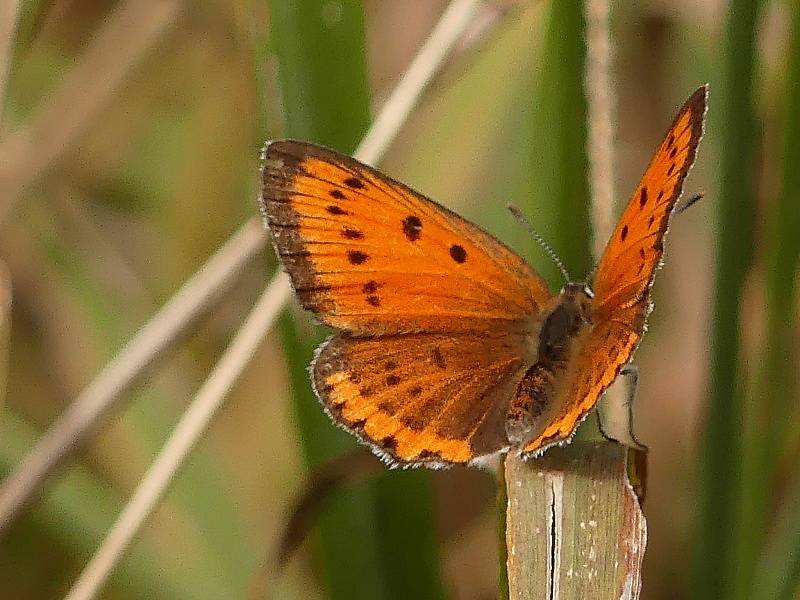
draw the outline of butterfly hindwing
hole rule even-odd
[[[313,144],[287,140],[268,143],[264,153],[262,209],[276,246],[303,306],[313,311],[323,323],[357,335],[376,335],[420,331],[487,331],[533,316],[551,296],[541,278],[516,254],[494,238],[443,207],[356,160]]]
[[[368,338],[337,334],[321,347],[312,366],[312,379],[318,396],[329,414],[338,424],[369,444],[390,464],[438,466],[455,463],[467,463],[483,456],[507,449],[508,443],[505,433],[505,420],[508,403],[530,360],[524,332],[504,332],[479,337],[467,334],[407,334]]]
[[[627,364],[641,338],[643,326],[636,307],[630,307],[616,318],[600,321],[575,341],[576,345],[555,397],[551,398],[552,406],[548,422],[544,429],[526,444],[522,450],[524,455],[539,454],[548,447],[569,439],[578,425],[596,405],[603,392],[613,383],[622,367]]]

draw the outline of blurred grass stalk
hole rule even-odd
[[[89,556],[103,534],[100,517],[113,514],[117,508],[119,499],[106,480],[102,480],[90,469],[82,465],[76,465],[41,503],[37,510],[37,518],[25,523],[3,542],[10,547],[21,548],[35,538],[40,523],[45,523],[55,545],[67,548],[72,556]],[[225,584],[206,577],[192,577],[192,567],[197,568],[197,564],[191,563],[183,570],[174,568],[172,564],[160,562],[156,573],[153,567],[153,556],[146,551],[132,553],[124,569],[125,590],[133,598],[146,598],[157,587],[168,598],[177,600],[202,597],[211,593],[225,599]],[[5,472],[36,435],[36,429],[10,411],[2,417],[2,443],[0,447],[0,471]],[[62,582],[54,574],[43,587],[56,590]],[[10,594],[15,582],[4,580],[4,588]],[[40,572],[48,573],[46,565]],[[59,598],[64,589],[58,589]],[[37,560],[44,560],[38,555]]]
[[[756,34],[758,29],[761,2],[750,0],[732,0],[728,9],[721,54],[721,80],[713,107],[711,122],[718,133],[720,150],[715,293],[712,322],[710,378],[705,431],[701,439],[699,480],[698,484],[699,504],[691,595],[698,599],[734,597],[735,582],[753,566],[736,559],[743,538],[752,534],[741,520],[740,508],[743,460],[743,434],[745,385],[740,363],[741,304],[746,277],[751,265],[756,196],[755,191],[755,170],[758,141],[753,103],[753,91],[756,72]]]
[[[626,448],[615,443],[587,441],[596,435],[595,419],[588,420],[570,446],[549,450],[542,458],[525,462],[512,454],[505,459],[508,596],[514,600],[545,598],[637,598],[641,587],[641,565],[646,543],[646,524],[637,499],[626,477]],[[591,265],[589,194],[587,149],[592,149],[592,196],[598,249],[603,246],[611,228],[612,196],[611,123],[610,68],[607,2],[588,2],[585,11],[592,28],[588,30],[581,3],[551,3],[534,120],[536,145],[547,139],[547,152],[535,147],[532,182],[553,204],[556,237],[554,247],[572,269],[587,273]],[[590,68],[585,77],[595,105],[587,112],[587,97],[583,87],[584,65]],[[587,144],[587,113],[593,117],[591,146]]]
[[[0,121],[2,121],[2,115],[5,109],[6,90],[11,66],[15,38],[20,16],[21,0],[5,0],[0,6]]]
[[[10,279],[7,271],[4,265],[0,261],[0,413],[2,413],[5,402],[9,349],[10,345],[11,309],[12,292]]]
[[[744,491],[743,542],[738,561],[743,568],[737,591],[740,598],[785,599],[795,598],[800,584],[800,516],[797,510],[800,500],[800,478],[793,466],[797,457],[791,454],[790,446],[797,436],[789,428],[792,415],[797,415],[796,405],[798,378],[795,368],[797,357],[794,340],[798,325],[796,280],[800,250],[800,99],[800,3],[794,2],[790,4],[792,28],[789,39],[784,87],[780,188],[767,219],[767,248],[765,264],[766,328],[762,346],[762,364],[750,405],[753,415],[748,438]],[[776,502],[775,489],[788,488]],[[780,480],[782,474],[790,479],[786,484]],[[792,467],[780,469],[788,463]]]
[[[215,304],[241,274],[245,267],[264,245],[265,238],[260,221],[255,217],[229,239],[136,334],[118,353],[115,357],[60,415],[0,486],[0,538],[44,487],[47,477],[100,425],[102,418],[128,398],[127,394],[147,371],[190,330]]]

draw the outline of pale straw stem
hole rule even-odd
[[[610,70],[612,60],[609,27],[609,13],[608,0],[585,0],[587,39],[586,71],[585,80],[588,114],[587,149],[591,195],[591,212],[594,236],[593,248],[595,260],[599,260],[605,245],[611,234],[614,222],[614,188],[613,117],[614,103]]]
[[[13,57],[13,52],[14,42],[18,25],[21,5],[20,0],[3,0],[0,4],[0,120],[1,122],[5,106],[7,83]]]

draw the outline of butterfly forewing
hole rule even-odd
[[[697,146],[702,135],[708,87],[702,86],[684,104],[657,150],[638,187],[629,201],[600,261],[594,281],[595,298],[592,303],[592,325],[576,340],[568,367],[558,386],[557,396],[552,399],[556,412],[543,432],[525,445],[523,454],[537,454],[549,446],[569,438],[579,423],[597,403],[600,397],[616,378],[623,366],[629,362],[642,336],[650,307],[649,290],[661,261],[669,219],[681,194],[683,182],[695,158]]]
[[[659,147],[623,213],[598,265],[593,287],[599,312],[605,316],[619,307],[649,301],[646,297],[663,254],[665,236],[672,213],[681,194],[684,180],[694,161],[698,144],[702,135],[707,95],[707,86],[701,86],[683,105]]]
[[[263,212],[277,248],[303,306],[313,311],[322,322],[344,331],[362,335],[433,331],[488,331],[536,315],[550,295],[543,281],[520,257],[491,236],[437,204],[360,162],[319,146],[293,141],[270,142],[265,150]]]

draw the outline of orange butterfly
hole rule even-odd
[[[390,465],[423,465],[432,467],[471,462],[514,448],[526,456],[537,454],[554,444],[565,442],[626,364],[639,343],[651,306],[649,290],[661,261],[664,237],[702,134],[708,89],[703,85],[687,100],[661,143],[607,245],[594,277],[594,293],[586,283],[568,283],[557,296],[522,258],[486,232],[402,184],[353,159],[317,145],[284,139],[266,145],[261,208],[277,250],[302,305],[337,332],[318,349],[311,367],[313,388],[332,420],[367,444]]]

